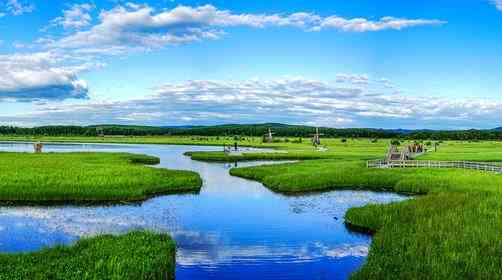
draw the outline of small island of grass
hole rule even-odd
[[[0,203],[32,203],[103,202],[126,201],[140,201],[155,195],[162,194],[199,191],[202,184],[200,176],[196,172],[172,170],[149,167],[143,164],[159,164],[159,159],[155,157],[122,153],[52,153],[38,154],[1,152],[0,157]]]
[[[175,265],[175,243],[168,235],[145,232],[133,232],[122,236],[104,235],[78,241],[74,246],[59,246],[33,253],[11,254],[0,254],[0,279],[31,279],[35,280],[42,279],[66,280],[89,279],[174,279]]]

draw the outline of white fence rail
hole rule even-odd
[[[418,160],[397,160],[393,161],[383,160],[372,160],[367,162],[367,167],[370,168],[451,168],[468,169],[502,173],[502,166],[490,163],[475,162],[463,161],[440,161]]]

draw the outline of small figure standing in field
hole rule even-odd
[[[37,153],[42,153],[43,144],[39,142],[35,143],[34,144],[34,152]]]

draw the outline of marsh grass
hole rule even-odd
[[[151,196],[158,194],[182,192],[199,192],[202,182],[197,172],[170,170],[144,166],[144,164],[156,164],[160,161],[157,157],[119,153],[47,153],[41,154],[19,153],[0,153],[0,202],[24,203],[51,202],[95,202],[118,201],[134,201],[143,200]]]
[[[407,193],[422,194],[410,200],[386,205],[369,205],[359,208],[353,208],[348,211],[345,218],[347,223],[358,230],[375,233],[367,262],[361,270],[352,275],[352,279],[498,279],[502,272],[502,175],[469,170],[439,169],[367,169],[363,161],[316,160],[296,163],[232,169],[230,174],[259,181],[274,191],[288,194],[339,189],[361,189],[379,191],[383,190]]]
[[[356,160],[356,159],[365,160],[377,159],[384,155],[388,145],[385,141],[377,142],[373,142],[369,139],[347,140],[347,142],[342,142],[338,139],[322,139],[324,150],[317,150],[307,141],[304,143],[286,143],[274,144],[273,148],[279,149],[279,152],[273,152],[269,153],[265,152],[245,152],[241,155],[227,155],[221,151],[215,152],[189,152],[185,154],[195,160],[203,161],[228,162],[266,160],[308,160],[325,159]]]
[[[35,280],[50,279],[58,280],[105,279],[174,279],[175,263],[175,243],[170,237],[164,234],[156,234],[148,232],[133,232],[122,236],[103,235],[98,237],[80,240],[74,246],[59,246],[33,253],[11,254],[0,254],[0,279],[17,280],[31,279]]]

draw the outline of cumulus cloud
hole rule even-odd
[[[94,5],[90,4],[74,4],[70,9],[63,11],[63,16],[55,18],[51,23],[50,26],[59,26],[65,29],[81,29],[90,25],[92,20],[90,13],[95,7]]]
[[[26,13],[30,13],[34,11],[35,10],[35,6],[33,4],[29,4],[20,0],[6,0],[5,6],[7,11],[8,12],[13,15],[17,16],[22,15]]]
[[[356,79],[325,81],[306,79],[302,77],[267,80],[214,81],[208,80],[187,81],[179,83],[169,83],[156,87],[152,95],[137,99],[122,101],[95,101],[71,105],[52,103],[42,104],[34,111],[24,115],[0,117],[0,122],[32,123],[43,118],[44,123],[81,124],[104,123],[141,123],[154,125],[183,124],[250,123],[273,121],[291,123],[300,123],[333,127],[349,127],[374,126],[380,124],[385,127],[404,126],[414,128],[432,127],[436,126],[455,128],[474,126],[482,127],[489,123],[494,123],[502,117],[502,102],[480,99],[448,99],[425,96],[411,96],[403,94],[397,89],[387,87],[388,80],[374,79],[368,77],[365,84]]]
[[[168,10],[157,11],[148,5],[127,4],[118,6],[110,10],[101,11],[99,18],[99,23],[86,30],[77,32],[49,43],[48,47],[77,49],[90,48],[105,54],[111,49],[116,50],[121,47],[123,52],[132,49],[147,50],[173,44],[181,44],[204,40],[219,39],[225,32],[225,28],[240,26],[253,28],[280,27],[298,28],[307,31],[320,31],[326,29],[335,29],[347,32],[372,32],[386,30],[400,30],[408,27],[438,25],[447,23],[439,20],[415,19],[406,19],[386,17],[376,21],[362,18],[348,19],[337,16],[324,17],[312,13],[300,12],[287,15],[277,14],[238,14],[225,10],[221,10],[211,5],[207,5],[195,7],[181,6]],[[81,10],[72,11],[71,15],[79,16],[78,24],[82,25]],[[59,23],[65,22],[63,18],[55,19]],[[84,20],[85,25],[90,22]]]
[[[77,74],[85,69],[85,65],[66,67],[57,66],[58,57],[49,52],[43,52],[39,53],[4,55],[0,55],[0,71],[2,74],[0,77],[0,100],[26,101],[45,100],[60,100],[70,98],[87,98],[88,88],[85,81],[78,79]]]

